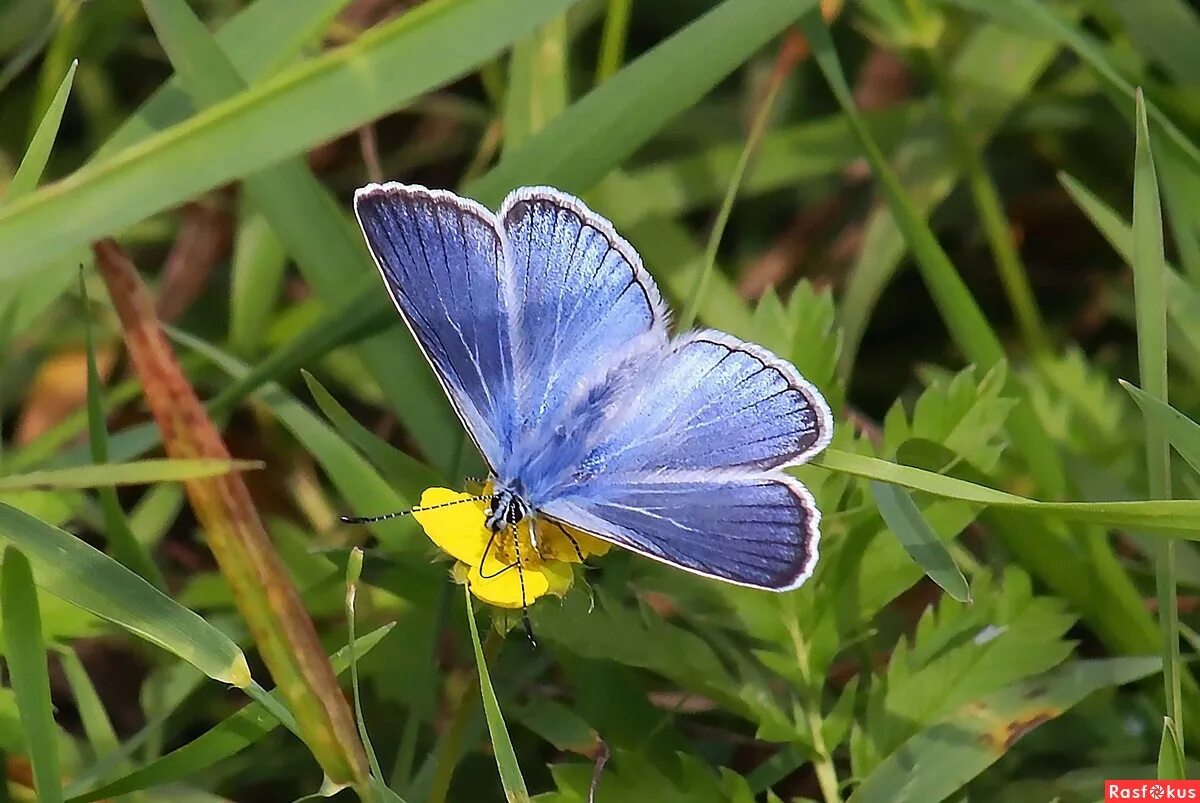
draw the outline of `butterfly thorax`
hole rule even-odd
[[[497,532],[517,525],[530,515],[532,509],[521,497],[517,492],[496,482],[494,487],[490,502],[485,519],[485,524],[491,532]]]

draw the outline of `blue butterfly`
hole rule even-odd
[[[568,525],[645,556],[709,578],[772,591],[793,590],[810,576],[817,561],[820,513],[806,487],[780,469],[807,461],[829,444],[834,426],[827,402],[791,365],[762,347],[710,329],[670,337],[666,304],[633,247],[577,198],[547,187],[518,188],[505,199],[498,214],[450,192],[390,182],[357,190],[354,211],[391,296],[492,474],[486,522],[493,535],[528,518]]]

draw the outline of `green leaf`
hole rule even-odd
[[[286,160],[244,178],[244,189],[252,207],[262,213],[285,249],[295,257],[299,269],[320,296],[333,306],[358,295],[359,282],[368,282],[378,291],[378,275],[368,258],[357,230],[351,226],[330,194],[300,157]],[[448,455],[461,436],[461,427],[453,417],[441,391],[413,340],[397,328],[363,343],[360,349],[376,381],[384,390],[407,429],[430,455]],[[184,0],[145,0],[146,8],[161,43],[179,72],[183,84],[198,106],[210,107],[247,90],[246,83]],[[376,292],[362,311],[388,306],[386,293]],[[358,281],[347,279],[352,266],[356,266]]]
[[[990,506],[1057,516],[1069,521],[1088,522],[1112,527],[1138,529],[1178,538],[1200,539],[1200,534],[1191,530],[1200,530],[1200,503],[1193,500],[1161,500],[1105,502],[1049,502],[1029,499],[956,478],[835,449],[828,449],[812,460],[811,464],[869,479],[878,480],[914,490],[924,491],[940,496]]]
[[[970,602],[971,596],[966,580],[954,562],[948,550],[922,516],[920,511],[907,494],[895,486],[872,481],[871,488],[882,517],[908,553],[922,568],[925,573],[954,599],[960,602]]]
[[[103,487],[97,492],[106,526],[105,538],[115,558],[161,590],[166,589],[166,583],[148,549],[137,540],[122,509],[115,490],[111,487]],[[92,461],[98,468],[109,462],[108,437],[103,402],[102,383],[97,365],[90,310],[85,308],[84,315],[85,342],[87,354],[87,417]],[[88,298],[84,276],[80,273],[80,294],[86,305]]]
[[[251,680],[249,668],[244,655],[233,641],[196,614],[180,605],[124,566],[64,531],[45,523],[10,505],[0,502],[0,541],[24,550],[34,568],[34,577],[40,587],[68,602],[120,626],[192,664],[213,679],[244,688]]]
[[[351,549],[347,563],[345,583],[345,612],[348,630],[348,641],[347,646],[351,677],[351,687],[358,733],[366,752],[369,763],[372,783],[386,787],[377,757],[369,736],[363,716],[362,701],[360,692],[356,636],[356,618],[355,605],[359,581],[361,577],[363,561],[363,551],[358,547]]]
[[[1139,388],[1123,380],[1118,380],[1120,384],[1132,397],[1147,419],[1155,419],[1168,440],[1182,458],[1198,472],[1200,472],[1200,425],[1190,419],[1170,405],[1149,395]]]
[[[302,375],[319,409],[345,440],[364,454],[389,482],[393,483],[405,498],[418,500],[425,489],[445,482],[438,474],[413,457],[382,440],[357,422],[318,380],[307,371],[303,371]]]
[[[0,252],[6,254],[0,277],[27,272],[104,234],[115,231],[237,177],[250,174],[402,106],[419,95],[454,78],[569,6],[573,0],[431,0],[349,43],[289,69],[138,144],[3,208],[0,212]]]
[[[510,59],[508,92],[506,97],[504,125],[505,149],[510,150],[541,129],[565,109],[568,102],[567,71],[568,29],[565,15],[559,15],[515,45]]]
[[[36,188],[40,180],[56,138],[79,60],[74,60],[68,70],[35,132],[20,164],[3,198],[3,202],[10,203],[28,194]]]
[[[569,192],[582,192],[624,160],[670,120],[695,103],[717,83],[805,11],[816,6],[816,0],[727,0],[621,70],[529,138],[484,176],[466,186],[464,193],[492,207],[513,187],[549,182]],[[3,248],[3,221],[0,217],[0,248]]]
[[[127,794],[177,780],[201,771],[257,742],[280,725],[280,721],[270,713],[260,700],[248,704],[195,739],[124,776],[102,786],[71,797],[68,803],[82,803]],[[357,654],[360,658],[368,654],[394,628],[394,623],[380,628],[356,640]],[[349,647],[344,647],[332,655],[330,660],[335,672],[340,676],[349,667]],[[281,699],[275,689],[269,696],[275,703]]]
[[[1013,686],[960,709],[955,715],[916,734],[869,774],[847,803],[935,803],[947,799],[1006,753],[1016,741],[1041,724],[1060,715],[1093,692],[1139,680],[1160,670],[1160,659],[1143,657],[1072,662],[1048,674]]]
[[[54,803],[62,800],[61,774],[58,750],[58,737],[50,695],[46,650],[42,638],[37,592],[29,562],[19,550],[10,545],[4,549],[3,565],[0,569],[0,606],[5,638],[5,657],[33,770],[34,784],[39,802]]]
[[[163,482],[180,482],[192,479],[217,476],[233,472],[263,468],[261,461],[231,460],[208,458],[169,459],[168,458],[139,460],[130,462],[43,470],[0,477],[0,491],[77,489],[129,485],[142,485]]]
[[[270,316],[278,299],[284,276],[287,259],[283,246],[261,214],[248,209],[249,203],[243,204],[231,265],[229,343],[232,350],[247,357],[258,352],[263,344]]]
[[[466,613],[478,671],[483,708],[502,785],[509,803],[529,803],[530,798],[487,668],[474,615],[469,585],[464,583]]]
[[[1136,142],[1133,211],[1134,257],[1133,263],[1135,308],[1140,376],[1145,393],[1166,405],[1168,396],[1167,310],[1165,283],[1167,270],[1164,257],[1161,207],[1143,95],[1139,90],[1136,94]],[[1167,541],[1155,545],[1156,594],[1162,641],[1163,668],[1167,716],[1184,732],[1183,707],[1180,675],[1186,670],[1181,665],[1176,580],[1176,549],[1174,543]],[[1169,443],[1160,418],[1147,417],[1145,447],[1149,493],[1153,497],[1166,500],[1171,494]]]
[[[222,25],[215,35],[222,49],[228,54],[240,73],[250,81],[257,83],[294,59],[304,47],[318,40],[349,0],[258,0],[246,6]],[[156,133],[184,121],[195,113],[195,108],[181,89],[178,76],[172,76],[151,95],[100,148],[95,159],[103,159],[141,142]]]
[[[71,690],[85,734],[91,747],[93,756],[98,758],[116,753],[120,747],[120,742],[97,691],[82,662],[72,647],[60,646],[55,649]]]
[[[1182,746],[1182,740],[1174,723],[1169,717],[1164,717],[1162,734],[1160,744],[1157,769],[1157,779],[1162,780],[1179,780],[1186,779],[1185,762]]]

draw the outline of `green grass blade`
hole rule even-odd
[[[304,62],[177,125],[0,210],[0,251],[5,254],[0,277],[27,272],[104,234],[115,231],[237,177],[250,174],[391,111],[468,70],[571,4],[572,0],[431,0],[340,48]]]
[[[971,601],[970,590],[962,573],[955,564],[946,546],[932,529],[907,493],[893,485],[877,482],[871,482],[872,493],[885,522],[913,559],[931,579],[955,600],[966,603]]]
[[[317,40],[349,0],[256,0],[228,20],[215,34],[220,46],[229,56],[240,73],[253,82],[258,82],[292,60],[305,46]],[[178,76],[172,76],[151,95],[100,148],[94,160],[100,160],[132,146],[165,129],[182,122],[195,113],[195,108],[181,89]]]
[[[359,581],[361,577],[363,558],[363,551],[356,547],[351,549],[347,564],[345,584],[345,610],[348,632],[347,648],[349,652],[349,659],[351,678],[351,687],[355,710],[357,727],[367,753],[373,779],[381,779],[383,775],[363,719],[356,649],[355,622],[356,617],[355,605]]]
[[[1190,419],[1168,404],[1148,394],[1139,388],[1123,380],[1119,380],[1121,385],[1133,398],[1147,419],[1154,418],[1166,438],[1184,460],[1200,473],[1200,425]]]
[[[284,277],[287,260],[283,246],[260,214],[243,208],[231,263],[229,343],[232,350],[243,356],[251,356],[261,349],[271,314],[278,300]]]
[[[685,332],[691,329],[695,323],[713,273],[720,243],[740,188],[770,123],[777,96],[790,69],[790,64],[785,67],[783,60],[786,56],[782,51],[767,92],[758,109],[710,232],[706,246],[704,260],[677,326],[677,331]]]
[[[1136,326],[1141,381],[1145,394],[1165,404],[1168,398],[1167,306],[1165,289],[1166,267],[1163,246],[1162,215],[1145,106],[1140,90],[1137,94],[1133,216],[1134,254],[1133,266]],[[1167,715],[1178,726],[1180,737],[1184,731],[1177,594],[1176,587],[1176,549],[1173,542],[1165,541],[1157,545],[1155,553],[1156,592],[1162,637],[1163,669]],[[1171,494],[1169,444],[1160,418],[1146,417],[1146,454],[1150,496],[1166,500]]]
[[[835,97],[843,109],[866,154],[879,185],[899,226],[910,246],[930,292],[953,338],[969,359],[986,369],[1003,359],[1004,353],[1000,342],[927,224],[911,203],[906,192],[861,119],[826,25],[818,13],[809,13],[801,24],[813,49],[813,55]]]
[[[356,269],[358,280],[378,282],[378,274],[370,263],[360,237],[330,195],[301,159],[292,159],[245,178],[245,190],[253,207],[262,213],[309,283],[332,306],[354,297],[359,285],[346,271]],[[398,328],[363,344],[362,351],[370,369],[408,430],[428,454],[439,457],[454,454],[462,433],[427,365],[412,339]],[[145,5],[163,47],[179,71],[181,82],[200,106],[212,106],[245,90],[247,85],[184,0],[145,0]],[[386,293],[375,292],[375,306],[386,306]]]
[[[1191,532],[1200,528],[1200,500],[1163,500],[1100,502],[1053,502],[1030,499],[950,476],[836,449],[828,449],[812,460],[811,464],[870,480],[877,480],[913,490],[987,506],[1054,516],[1067,520],[1156,533],[1168,537],[1200,540],[1200,532]]]
[[[106,526],[105,537],[114,557],[161,590],[166,588],[165,581],[150,553],[134,536],[114,489],[110,487],[102,487],[97,491]],[[108,435],[103,404],[102,385],[97,365],[90,310],[84,309],[85,344],[87,353],[87,415],[92,462],[99,467],[108,463]],[[80,275],[80,294],[86,306],[88,297],[84,277]]]
[[[280,721],[269,713],[268,708],[260,701],[254,701],[245,706],[195,739],[118,779],[70,798],[68,803],[81,803],[128,794],[178,780],[210,767],[222,760],[234,755],[257,742],[280,725]],[[356,643],[357,656],[366,656],[393,628],[395,624],[388,624],[358,639]],[[344,647],[332,655],[330,659],[336,673],[343,674],[349,666],[349,648]],[[277,690],[269,694],[277,704],[280,699]]]
[[[974,141],[984,143],[993,136],[1005,119],[1025,100],[1044,71],[1051,65],[1060,47],[1056,42],[1030,37],[1019,31],[1011,31],[999,25],[981,26],[965,40],[950,69],[950,79],[957,84],[978,87],[986,94],[987,101],[971,111],[971,124]],[[885,207],[874,212],[868,220],[862,251],[850,274],[839,309],[845,338],[840,361],[844,375],[854,366],[863,335],[882,292],[899,267],[907,247],[894,215]],[[923,120],[915,120],[893,160],[904,168],[903,177],[919,213],[928,217],[951,192],[959,178],[953,161],[941,157],[941,144],[928,138]],[[997,62],[1006,65],[1002,71],[995,68]]]
[[[78,62],[76,59],[71,64],[34,133],[19,167],[11,182],[3,199],[5,203],[10,203],[28,194],[37,187],[52,150],[71,89]]]
[[[441,476],[408,454],[381,440],[363,426],[347,412],[314,376],[304,370],[302,375],[317,406],[346,442],[361,451],[387,480],[395,485],[406,498],[419,499],[424,489],[446,482]]]
[[[506,151],[514,148],[561,113],[568,103],[567,69],[568,29],[565,15],[559,15],[514,46],[510,61],[508,90],[505,105],[504,134]]]
[[[1164,717],[1163,728],[1160,744],[1157,768],[1157,779],[1166,780],[1186,779],[1185,761],[1178,730],[1169,717]]]
[[[37,592],[29,562],[18,549],[8,545],[4,551],[3,565],[0,569],[0,605],[5,641],[5,658],[33,771],[34,783],[38,798],[43,803],[55,803],[62,800],[61,774],[58,747],[58,736],[50,694],[46,650],[43,642]]]
[[[244,655],[233,641],[196,614],[180,605],[124,566],[66,532],[43,522],[16,508],[0,502],[0,541],[24,550],[34,568],[37,584],[55,596],[120,626],[192,664],[213,679],[243,688],[250,682],[250,671]]]
[[[816,0],[727,0],[621,70],[618,74],[589,93],[505,158],[491,171],[465,188],[465,193],[487,205],[497,205],[506,192],[518,186],[549,182],[569,192],[581,193],[636,150],[672,118],[696,102],[720,80],[805,11],[816,6]],[[3,243],[3,222],[0,218],[0,248]]]
[[[632,0],[609,0],[602,33],[600,54],[597,62],[595,83],[600,84],[612,77],[620,68],[624,60],[624,54],[631,9]]]
[[[332,429],[305,407],[286,394],[278,385],[268,384],[255,394],[300,442],[328,475],[335,488],[342,494],[355,511],[392,511],[406,509],[416,504],[417,499],[406,499]],[[244,364],[212,345],[193,336],[167,328],[168,332],[175,340],[200,354],[233,378],[239,379],[249,372]],[[424,541],[411,537],[413,533],[393,520],[369,524],[370,529],[390,548],[403,551],[424,548]]]
[[[1092,38],[1076,27],[1055,8],[1039,0],[1011,0],[1007,3],[993,3],[988,0],[941,0],[994,18],[998,23],[1012,25],[1028,33],[1067,45],[1113,89],[1117,97],[1123,96],[1128,100],[1135,100],[1136,89],[1106,55],[1105,49]],[[1170,118],[1151,103],[1145,102],[1146,115],[1149,121],[1154,123],[1156,133],[1161,133],[1194,170],[1200,170],[1200,150],[1174,123]]]
[[[507,799],[511,803],[529,803],[530,798],[487,668],[475,618],[469,586],[464,584],[466,611],[479,677],[481,695],[486,721],[499,774]]]
[[[987,169],[981,149],[976,146],[959,98],[959,93],[943,64],[938,41],[931,41],[920,50],[932,80],[945,127],[958,162],[958,168],[965,177],[982,228],[1015,319],[1029,350],[1033,352],[1045,351],[1049,344],[1049,340],[1010,226],[1006,216],[999,192]],[[919,0],[911,8],[921,9],[921,22],[928,20]]]
[[[802,22],[815,58],[835,97],[846,113],[863,148],[899,228],[908,242],[926,285],[954,341],[970,361],[988,370],[1006,357],[1000,341],[925,220],[917,211],[895,173],[889,165],[859,115],[827,27],[819,13],[809,13]],[[1057,496],[1065,492],[1065,477],[1056,451],[1028,404],[1023,402],[1013,410],[1010,425],[1017,448],[1023,453],[1030,470],[1047,493]]]
[[[54,648],[71,689],[84,731],[92,751],[93,756],[97,758],[114,754],[120,749],[120,743],[112,724],[96,689],[81,660],[72,648],[65,646],[58,646]]]
[[[0,491],[63,489],[78,489],[172,482],[223,475],[233,472],[263,468],[260,461],[228,460],[210,458],[180,459],[154,458],[114,464],[94,465],[38,471],[0,477]]]

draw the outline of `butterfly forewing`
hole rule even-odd
[[[369,246],[394,301],[483,456],[494,468],[502,458],[505,445],[511,441],[511,424],[514,402],[511,328],[503,285],[503,245],[492,213],[477,204],[449,193],[393,183],[363,187],[355,195],[355,210]]]

